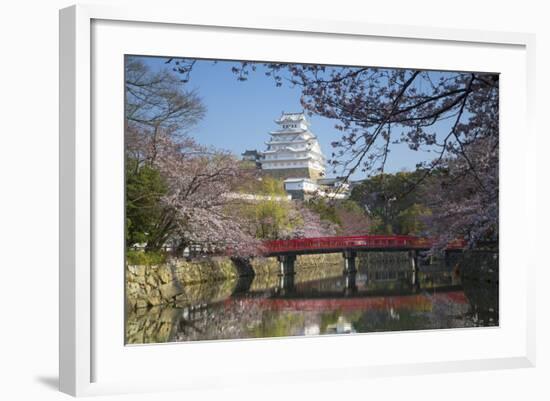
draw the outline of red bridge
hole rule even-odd
[[[284,240],[273,240],[264,242],[265,252],[267,256],[278,256],[284,254],[332,253],[335,252],[341,252],[353,250],[358,251],[398,251],[421,250],[427,250],[431,248],[435,241],[430,239],[404,235],[365,235],[363,236],[323,237],[315,238],[304,238]],[[464,249],[466,245],[465,241],[461,240],[455,240],[448,244],[446,250],[457,250]]]
[[[358,252],[379,251],[408,251],[413,271],[418,269],[418,251],[425,251],[430,249],[436,240],[404,235],[364,235],[361,236],[325,237],[313,238],[304,238],[284,240],[273,240],[264,242],[264,256],[276,256],[280,263],[281,275],[294,275],[294,264],[297,255],[308,254],[333,253],[342,252],[345,263],[344,272],[349,273],[356,272],[355,261]],[[464,240],[455,240],[446,245],[445,251],[462,250],[467,246]]]

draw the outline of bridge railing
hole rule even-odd
[[[406,236],[376,236],[354,236],[332,237],[304,238],[285,240],[274,240],[265,242],[265,246],[268,252],[279,252],[303,250],[338,249],[345,248],[366,247],[381,248],[379,247],[390,248],[394,248],[412,246],[412,237]]]
[[[284,240],[274,240],[263,242],[267,253],[271,253],[294,252],[312,250],[328,250],[333,249],[337,250],[349,248],[401,249],[426,249],[432,247],[434,240],[404,235],[393,235],[389,236],[381,235],[366,235],[364,236],[321,237],[315,238],[303,238]],[[449,243],[446,249],[457,249],[464,248],[465,244],[463,240],[456,240]]]

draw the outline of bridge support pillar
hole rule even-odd
[[[418,275],[418,271],[413,271],[411,274],[411,288],[413,293],[415,293],[419,291],[420,289],[420,284]]]
[[[344,294],[347,295],[352,295],[356,293],[357,293],[356,277],[356,273],[350,273],[345,275],[345,285]]]
[[[344,262],[344,274],[351,274],[356,272],[356,257],[357,255],[355,251],[345,251],[343,252]]]
[[[248,291],[249,290],[254,279],[254,278],[253,274],[252,276],[239,276],[237,283],[233,290],[232,294],[244,293]]]
[[[295,269],[294,269],[296,257],[295,255],[278,255],[277,258],[279,262],[280,267],[280,271],[279,275],[281,276],[294,275],[295,273]]]
[[[432,265],[433,263],[433,255],[427,251],[417,251],[417,262],[422,264],[423,265]]]
[[[290,274],[286,274],[288,275],[280,275],[279,278],[279,295],[288,295],[293,293],[295,289],[294,275]]]
[[[416,250],[413,250],[409,251],[409,263],[413,272],[418,272],[419,268],[418,254]]]

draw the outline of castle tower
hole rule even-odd
[[[261,167],[266,173],[279,178],[306,178],[315,180],[325,175],[325,164],[326,160],[322,152],[318,141],[316,137],[309,129],[309,123],[306,119],[304,113],[283,113],[280,118],[274,121],[280,126],[277,130],[270,132],[271,139],[266,143],[267,147],[265,151],[261,153]]]

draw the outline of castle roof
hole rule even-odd
[[[302,112],[294,112],[288,113],[282,112],[281,116],[276,120],[275,121],[276,123],[281,124],[287,122],[295,122],[302,121],[305,123],[309,125],[309,123],[306,118],[304,113]]]

